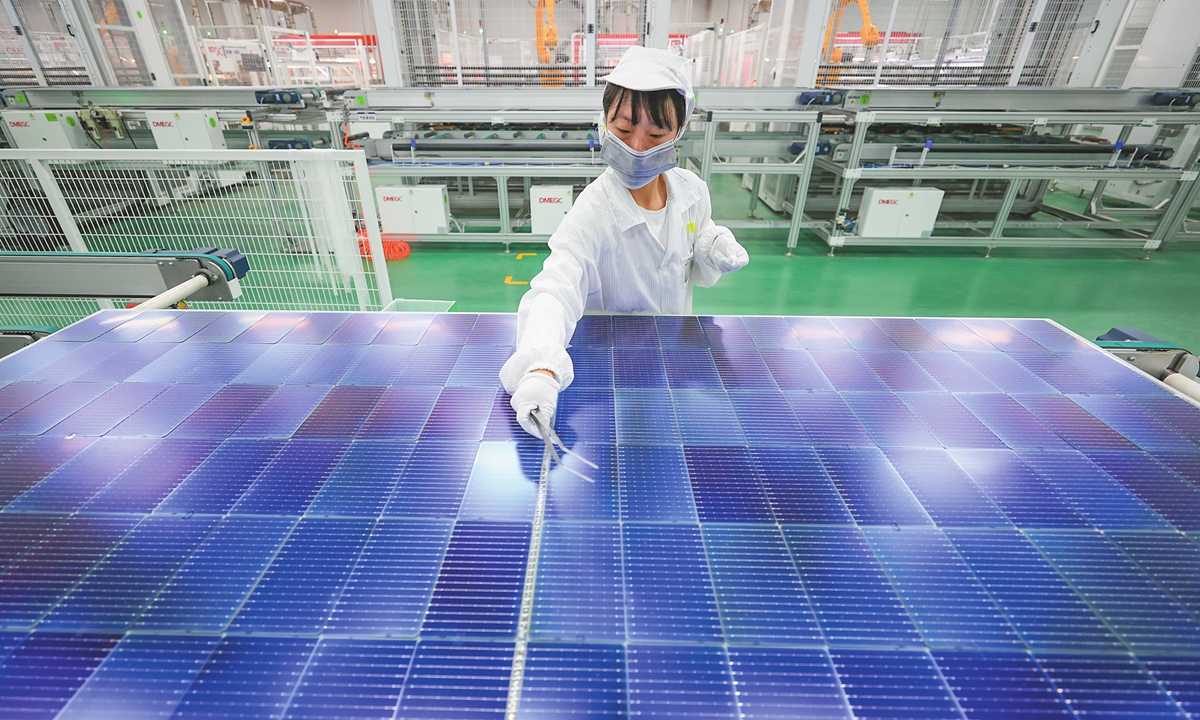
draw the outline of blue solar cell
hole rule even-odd
[[[393,346],[404,345],[416,345],[428,329],[436,316],[435,314],[419,313],[399,313],[392,316],[371,342],[374,345],[389,345]]]
[[[709,346],[709,342],[698,317],[678,316],[655,316],[654,321],[656,326],[661,347],[666,348],[700,348]]]
[[[51,336],[57,341],[85,342],[91,340],[136,316],[136,313],[114,310],[102,310],[61,330]]]
[[[1131,655],[1116,655],[1084,657],[1060,654],[1050,655],[1038,655],[1039,664],[1077,716],[1123,718],[1131,720],[1182,720],[1186,717],[1175,702]]]
[[[535,643],[530,645],[527,655],[518,715],[522,718],[556,720],[566,717],[599,720],[603,718],[627,717],[625,649],[619,645],[552,645]]]
[[[392,315],[383,313],[355,313],[339,326],[326,342],[332,343],[362,345],[369,345],[387,324]]]
[[[1069,449],[1070,445],[1041,421],[1008,395],[992,394],[961,394],[954,396],[1012,449]]]
[[[241,633],[278,633],[315,635],[323,629],[334,605],[372,528],[373,521],[361,519],[303,518],[297,525],[231,623],[229,631]]]
[[[7,659],[12,652],[28,637],[28,633],[22,632],[0,632],[0,663]]]
[[[826,653],[822,650],[755,648],[731,646],[728,650],[731,673],[736,686],[740,716],[746,720],[782,720],[796,718],[816,720],[852,720],[851,712]]]
[[[713,349],[712,354],[723,386],[729,389],[766,389],[773,390],[777,388],[770,371],[759,352],[752,349]]]
[[[1197,413],[1195,407],[1183,399],[1175,397],[1159,397],[1135,396],[1130,399],[1143,409],[1155,417],[1165,422],[1182,435],[1195,443],[1200,444],[1200,413]]]
[[[689,647],[638,645],[630,645],[627,649],[627,670],[630,704],[630,716],[655,718],[676,716],[699,719],[734,719],[739,717],[726,654],[722,647]]]
[[[832,392],[833,387],[812,358],[810,354],[803,350],[761,351],[761,355],[778,387],[784,390],[794,390]]]
[[[109,390],[112,386],[105,383],[69,382],[56,388],[0,421],[0,435],[39,435],[46,431]]]
[[[0,706],[8,718],[54,718],[117,643],[121,636],[95,633],[65,634],[53,633],[35,633],[28,636],[0,666]]]
[[[907,353],[897,350],[891,351],[863,352],[861,355],[889,389],[895,392],[938,392],[943,390],[942,386]]]
[[[417,445],[408,461],[384,510],[384,515],[394,517],[432,517],[453,518],[457,516],[479,447],[478,443],[443,443],[423,442]]]
[[[182,482],[219,446],[219,440],[192,440],[168,438],[157,443],[90,500],[80,508],[84,512],[120,512],[149,513]]]
[[[1127,399],[1119,396],[1071,396],[1073,400],[1089,412],[1143,449],[1152,451],[1175,452],[1197,452],[1200,447],[1177,432],[1168,424],[1148,413]]]
[[[92,437],[104,435],[114,427],[165,389],[167,385],[143,383],[122,383],[114,386],[104,394],[78,410],[48,431],[59,436],[74,435]]]
[[[172,713],[220,641],[220,637],[187,637],[152,635],[130,635],[120,641],[57,717],[69,720],[88,720],[92,718],[119,717],[135,720],[149,720],[166,716]]]
[[[990,448],[997,449],[1006,447],[1002,441],[952,395],[941,393],[905,393],[898,396],[932,434],[942,446],[950,448]]]
[[[1149,396],[1174,397],[1169,390],[1132,366],[1107,353],[1094,351],[1087,353],[1073,353],[1062,356],[1070,363],[1081,369],[1083,373],[1100,381],[1126,396]]]
[[[5,505],[25,492],[87,447],[94,441],[89,438],[70,438],[40,437],[19,445],[22,452],[14,452],[0,463],[0,506]]]
[[[1047,321],[1036,319],[1010,319],[1005,321],[1024,335],[1030,338],[1043,347],[1054,352],[1070,352],[1095,353],[1095,347],[1091,344],[1077,338]]]
[[[147,402],[108,432],[109,437],[164,437],[220,389],[218,385],[171,385]]]
[[[436,441],[445,440],[479,441],[482,436],[496,392],[494,389],[471,388],[447,388],[442,391],[425,425],[420,438],[423,441],[432,440]]]
[[[335,639],[325,638],[317,645],[283,716],[285,720],[308,718],[391,718],[398,703],[402,687],[409,668],[415,644],[410,641],[379,639]]]
[[[811,350],[810,354],[837,391],[874,392],[888,392],[888,388],[859,352],[847,350]]]
[[[507,704],[514,648],[511,643],[458,643],[421,641],[418,645],[412,660],[396,715],[397,720],[429,720],[443,718],[447,720],[483,720],[503,717]]]
[[[368,386],[334,386],[293,434],[297,438],[305,438],[348,439],[354,437],[383,395],[385,388]]]
[[[56,383],[13,382],[0,388],[0,419],[8,417],[42,397],[62,386]]]
[[[1116,392],[1110,386],[1079,371],[1079,368],[1054,355],[1046,354],[1019,354],[1013,353],[1011,357],[1059,391],[1063,393],[1079,393],[1102,394]]]
[[[214,651],[176,708],[173,719],[247,717],[278,717],[284,710],[316,644],[316,639],[265,637],[225,637]]]
[[[375,517],[380,514],[392,493],[415,446],[409,443],[355,441],[350,445],[308,508],[305,514],[362,517]]]
[[[659,339],[654,317],[626,315],[612,316],[614,343],[615,347],[659,347]]]
[[[955,450],[950,453],[975,482],[1016,526],[1033,528],[1042,527],[1078,528],[1088,526],[1083,517],[1048,486],[1012,451]]]
[[[160,513],[177,513],[224,514],[230,509],[284,446],[283,441],[253,440],[226,440],[178,486],[155,510]]]
[[[1139,659],[1166,691],[1170,693],[1183,710],[1193,717],[1200,712],[1200,658],[1162,657],[1149,657],[1142,655]]]
[[[792,331],[799,339],[804,347],[810,350],[850,350],[852,347],[829,319],[817,317],[787,317],[786,321],[791,327]]]
[[[707,525],[703,529],[706,552],[726,637],[729,642],[761,644],[820,644],[824,641],[793,561],[777,526],[755,527],[739,527]]]
[[[861,524],[931,525],[931,520],[916,498],[878,448],[837,449],[833,448],[819,448],[817,453],[855,520]]]
[[[102,558],[136,525],[139,518],[127,516],[88,516],[76,515],[66,520],[61,527],[11,564],[0,578],[0,626],[12,629],[32,627]]]
[[[574,375],[571,387],[578,388],[614,388],[614,371],[613,350],[608,347],[582,347],[574,346],[567,349],[568,354],[572,360]]]
[[[1123,649],[1119,642],[1025,536],[1016,531],[963,529],[944,531],[952,543],[1027,645],[1036,652],[1062,650],[1097,652]]]
[[[325,629],[325,633],[385,636],[415,636],[420,627],[449,540],[452,527],[449,521],[427,520],[383,520],[376,524],[333,610]]]
[[[477,345],[464,347],[446,383],[447,386],[495,388],[500,386],[499,375],[500,370],[514,350],[508,346]]]
[[[814,451],[806,447],[775,448],[751,447],[750,452],[755,471],[769,500],[773,516],[781,523],[850,524],[854,522],[844,502]]]
[[[364,422],[358,436],[364,438],[386,440],[415,440],[419,435],[439,395],[439,389],[432,387],[389,387],[385,391],[378,403]]]
[[[1102,535],[1094,532],[1060,533],[1033,531],[1028,534],[1031,540],[1088,603],[1120,636],[1130,648],[1139,653],[1168,652],[1197,652],[1200,648],[1200,624]]]
[[[253,413],[232,433],[230,437],[247,438],[288,438],[295,432],[324,398],[331,388],[324,386],[282,386]]]
[[[1150,454],[1190,482],[1200,487],[1200,454],[1180,453],[1170,453],[1152,452]]]
[[[875,446],[874,441],[848,407],[842,397],[836,393],[811,393],[795,391],[790,391],[785,394],[804,430],[814,446],[855,447]]]
[[[1042,480],[1092,525],[1100,530],[1134,529],[1170,529],[1170,525],[1134,494],[1075,451],[1065,452],[1019,452],[1020,459],[1040,476]]]
[[[43,512],[74,512],[158,442],[150,439],[103,438],[93,443],[65,463],[7,506],[6,511]]]
[[[756,346],[753,338],[740,318],[736,316],[705,316],[698,319],[711,347],[729,349],[744,349],[753,350]]]
[[[941,443],[931,435],[922,422],[895,395],[882,393],[843,393],[843,399],[858,418],[878,445],[882,447],[940,447]]]
[[[577,347],[611,347],[613,343],[613,325],[611,316],[603,315],[583,315],[576,324],[574,332],[570,340],[570,345]]]
[[[599,468],[593,468],[571,456],[562,456],[565,468],[554,462],[548,477],[549,488],[546,503],[546,515],[548,519],[567,520],[618,520],[620,516],[619,486],[615,446],[603,444],[576,444],[571,448],[574,453],[584,456]],[[593,482],[581,478],[579,474],[589,477]]]
[[[668,384],[662,353],[658,348],[650,348],[634,347],[630,348],[618,347],[613,351],[615,388],[666,388]]]
[[[532,522],[537,501],[538,488],[544,445],[531,440],[526,442],[484,442],[479,444],[479,451],[457,517],[466,520],[525,521]]]
[[[484,441],[518,440],[528,437],[528,433],[521,427],[517,421],[515,413],[511,405],[511,396],[501,388],[496,394],[489,414],[483,437]]]
[[[742,433],[730,399],[724,392],[717,390],[674,390],[671,394],[679,424],[680,436],[684,443],[703,445],[745,445],[746,441]]]
[[[86,344],[80,343],[75,345],[80,349],[44,365],[18,378],[28,382],[38,382],[49,381],[57,383],[66,382],[81,376],[90,381],[92,369],[115,355],[120,355],[128,351],[133,345],[125,343],[104,343]],[[64,347],[64,344],[57,344],[53,347]]]
[[[653,525],[628,523],[623,525],[624,565],[626,600],[627,634],[631,641],[698,641],[721,642],[722,631],[700,529],[697,525]]]
[[[1131,559],[1178,603],[1194,615],[1200,616],[1200,546],[1189,541],[1183,534],[1136,531],[1118,531],[1105,534],[1108,538],[1118,545]]]
[[[210,516],[191,517],[151,517],[143,520],[107,555],[90,572],[40,623],[39,628],[54,631],[87,631],[122,632],[131,626],[217,523],[217,518]]]
[[[83,343],[73,342],[40,342],[24,348],[19,352],[0,358],[0,382],[18,380],[27,375],[39,375],[61,362],[65,365],[80,363],[87,367],[86,359],[93,352],[90,346]],[[57,339],[58,334],[49,337]]]
[[[534,638],[550,640],[624,641],[626,635],[620,526],[615,523],[575,523],[547,522],[544,528],[539,556],[538,579],[534,601],[531,633]]]
[[[192,343],[228,343],[267,314],[263,312],[255,312],[239,311],[226,313],[219,318],[189,338],[188,341]]]
[[[554,421],[556,432],[569,447],[578,442],[601,443],[612,443],[616,441],[615,399],[612,388],[578,388],[573,384],[560,394]]]
[[[946,351],[950,349],[931,332],[914,319],[904,318],[875,318],[874,323],[888,335],[894,343],[902,349],[908,351]]]
[[[762,351],[779,350],[801,350],[803,346],[799,339],[793,331],[791,326],[784,318],[776,317],[742,317],[742,322],[757,347]]]
[[[336,384],[362,356],[367,349],[361,345],[330,345],[315,346],[317,351],[304,358],[303,362],[290,374],[282,373],[276,377],[283,378],[282,383],[298,385],[319,384]]]
[[[1010,356],[1003,353],[992,352],[963,352],[959,355],[1005,393],[1016,394],[1057,394],[1057,390],[1051,385],[1041,379]]]
[[[436,315],[421,338],[419,345],[462,345],[466,343],[469,336],[479,317],[475,314],[463,313],[445,313]]]
[[[682,448],[678,446],[622,446],[617,447],[622,519],[626,521],[663,521],[696,522],[697,515]]]
[[[297,312],[269,312],[244,331],[233,338],[231,342],[242,343],[268,344],[277,342],[306,318],[309,313]]]
[[[1136,449],[1132,443],[1067,397],[1055,395],[1026,395],[1014,397],[1023,406],[1076,448],[1082,450],[1113,450]]]
[[[939,353],[914,353],[910,356],[944,388],[948,391],[956,393],[993,393],[1000,392],[999,388],[968,363],[957,353],[937,352]]]
[[[0,574],[11,563],[36,544],[49,533],[59,527],[65,518],[61,515],[30,515],[10,513],[0,513]],[[5,652],[0,648],[0,655]]]
[[[456,364],[462,348],[455,346],[445,346],[435,345],[414,348],[403,363],[399,371],[388,384],[406,386],[444,386]]]
[[[228,511],[232,514],[270,515],[303,515],[307,508],[330,476],[350,443],[343,441],[305,440],[289,440],[233,506]]]
[[[86,380],[97,382],[122,382],[174,348],[175,344],[155,344],[144,342],[133,344],[118,344],[118,351],[106,357],[85,372]]]
[[[134,628],[138,631],[219,633],[229,624],[296,523],[292,517],[224,517],[141,616]]]
[[[1012,524],[1005,515],[971,479],[944,449],[893,448],[885,451],[885,455],[936,524],[943,527],[964,526],[1008,527]]]
[[[729,399],[737,416],[737,421],[748,444],[759,446],[764,445],[793,445],[806,442],[808,438],[783,394],[779,391],[767,390],[731,390],[729,394]]]
[[[710,351],[706,349],[664,349],[662,352],[669,386],[673,389],[718,389],[722,387],[721,379]]]
[[[855,317],[830,317],[830,322],[850,344],[856,350],[862,351],[883,350],[895,350],[899,348],[895,341],[891,338],[873,321],[869,318]]]
[[[697,513],[701,522],[774,522],[767,497],[755,473],[748,450],[743,447],[718,447],[685,446],[684,453]]]
[[[1033,659],[1027,653],[937,652],[934,657],[947,683],[952,689],[968,720],[1007,720],[1011,718],[1052,719],[1072,720],[1076,717],[1062,697]]]
[[[137,313],[127,321],[98,336],[95,340],[103,342],[136,342],[184,313],[177,311],[161,311],[146,311]]]
[[[526,523],[459,522],[455,525],[422,626],[422,636],[501,637],[515,637],[532,527]]]
[[[964,324],[986,340],[993,346],[1007,353],[1045,353],[1046,349],[1003,320],[987,318],[963,320]]]
[[[289,344],[310,344],[319,345],[325,343],[339,328],[350,317],[350,313],[332,312],[310,312],[296,326],[279,340],[280,343]]]
[[[155,343],[177,343],[186,341],[191,337],[224,316],[225,312],[215,311],[190,310],[178,315],[157,329],[142,338],[140,342]]]
[[[162,363],[164,359],[179,360],[190,363],[179,368],[165,370],[162,377],[147,376],[139,381],[193,383],[228,383],[265,352],[268,346],[262,345],[209,344],[203,345],[189,343],[177,346],[136,374],[140,375],[155,364]],[[181,348],[193,349],[190,355],[183,358],[172,358],[173,354]],[[182,368],[182,373],[172,372]]]
[[[913,528],[897,531],[893,528],[865,528],[863,532],[897,594],[928,646],[943,649],[980,649],[1013,650],[1023,648],[1020,640],[1000,610],[989,597],[988,593],[940,531],[935,528]]]
[[[410,367],[410,361],[415,349],[408,346],[372,345],[364,348],[356,363],[340,378],[340,384],[351,385],[381,386],[390,384],[403,372]]]
[[[618,442],[625,443],[672,444],[682,442],[677,424],[670,393],[665,390],[617,390],[615,394],[617,434]]]
[[[818,621],[828,643],[833,646],[884,644],[891,646],[921,643],[921,638],[862,534],[857,528],[784,526],[783,533],[794,558]]]
[[[958,704],[944,682],[935,664],[926,652],[906,651],[837,650],[829,652],[855,719],[922,720],[958,719],[962,717]]]
[[[1200,489],[1147,454],[1140,452],[1087,452],[1087,457],[1139,498],[1143,502],[1178,529],[1188,531],[1200,530]]]
[[[272,395],[276,390],[276,386],[250,385],[223,387],[170,433],[170,437],[187,438],[203,438],[222,439],[228,436]]]

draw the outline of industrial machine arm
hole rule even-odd
[[[822,56],[827,63],[842,63],[841,50],[834,47],[834,40],[844,12],[847,6],[854,2],[858,5],[862,18],[862,28],[860,32],[860,39],[864,47],[872,48],[878,45],[881,39],[878,27],[872,22],[869,7],[869,0],[835,0],[837,7],[835,17],[829,25],[823,47]]]
[[[558,41],[558,33],[555,21],[555,8],[556,0],[538,0],[536,8],[537,25],[536,30],[536,45],[539,61],[543,64],[552,64]]]

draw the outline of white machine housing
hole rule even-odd
[[[871,187],[864,190],[858,218],[857,235],[862,237],[889,238],[927,238],[932,234],[945,192],[937,188],[887,188]]]
[[[573,186],[535,185],[530,188],[531,225],[532,233],[536,235],[549,235],[554,233],[573,204]]]
[[[153,135],[156,146],[160,149],[180,150],[207,149],[226,149],[227,147],[220,122],[215,112],[206,110],[152,111],[145,112],[147,123]]]
[[[444,234],[448,232],[450,221],[450,214],[447,189],[446,185],[422,185],[418,186],[381,186],[376,188],[376,197],[383,234]]]
[[[15,147],[19,149],[86,149],[95,147],[88,137],[76,111],[57,111],[53,112],[16,110],[0,113],[4,123],[4,128]]]

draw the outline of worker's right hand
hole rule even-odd
[[[541,421],[552,427],[557,405],[558,395],[561,385],[554,375],[544,371],[534,370],[526,373],[521,379],[511,397],[510,403],[522,428],[539,440],[544,438],[531,417],[531,413],[536,411]]]

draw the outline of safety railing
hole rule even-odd
[[[370,259],[384,257],[364,154],[354,150],[205,150],[199,151],[101,150],[21,151],[3,149],[0,153],[0,250],[140,252],[150,249],[187,250],[199,247],[236,247],[248,256],[252,271],[242,282],[242,297],[233,303],[221,303],[221,309],[380,310],[392,300],[386,264]],[[101,308],[101,301],[54,298],[20,299],[0,297],[0,324],[64,325]]]

